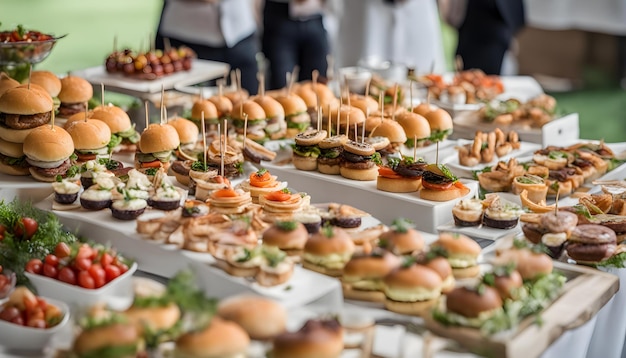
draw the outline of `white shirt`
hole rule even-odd
[[[228,46],[232,47],[256,31],[256,25],[252,0],[222,0],[215,3],[211,2],[187,0],[166,0],[167,2],[160,26],[160,31],[164,36],[203,45],[214,47]]]

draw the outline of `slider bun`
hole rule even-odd
[[[231,119],[245,120],[245,114],[248,114],[248,121],[265,119],[267,118],[266,114],[261,105],[254,101],[250,100],[246,100],[238,103],[233,106],[233,110],[231,112]]]
[[[284,118],[285,114],[284,108],[282,106],[278,101],[271,97],[266,95],[267,96],[254,96],[253,101],[260,105],[264,111],[267,118],[277,117]]]
[[[137,307],[133,306],[123,313],[128,319],[132,323],[136,326],[139,331],[142,331],[145,327],[149,327],[151,331],[166,330],[174,326],[181,317],[181,313],[177,304],[172,302],[166,306],[142,307]]]
[[[294,222],[295,226],[295,230],[286,230],[278,224],[274,224],[264,231],[262,237],[263,244],[278,247],[285,250],[296,249],[303,249],[308,239],[308,233],[304,224],[298,222]]]
[[[503,300],[506,299],[514,299],[514,290],[521,288],[523,284],[523,280],[521,274],[517,271],[513,271],[507,276],[495,276],[495,287]]]
[[[224,320],[218,317],[214,317],[209,325],[204,330],[185,333],[176,340],[176,346],[174,356],[180,358],[189,358],[194,357],[211,358],[230,357],[239,355],[244,356],[250,343],[250,339],[245,330],[235,323]]]
[[[311,146],[315,145],[319,143],[327,137],[327,133],[324,129],[319,131],[312,129],[301,133],[297,134],[294,139],[296,144],[302,146]]]
[[[229,99],[232,102],[233,106],[236,104],[249,98],[249,92],[245,89],[238,89],[240,90],[236,90],[224,93],[223,95]]]
[[[5,162],[0,162],[0,173],[3,173],[8,175],[17,176],[25,176],[30,175],[30,169],[27,167],[23,167],[13,166],[3,163]]]
[[[180,141],[180,143],[184,144],[195,143],[198,141],[199,131],[198,126],[195,125],[195,123],[185,118],[179,117],[173,118],[175,119],[170,119],[167,123],[175,128],[178,134]]]
[[[0,112],[4,113],[26,115],[30,115],[53,111],[53,100],[47,92],[33,88],[29,89],[24,87],[17,86],[9,89],[0,97]]]
[[[116,106],[110,105],[96,107],[93,111],[90,118],[97,119],[102,121],[106,123],[109,127],[112,133],[117,133],[124,132],[130,129],[132,126],[130,118],[126,112],[120,108]]]
[[[57,97],[61,91],[62,85],[61,80],[53,73],[49,71],[32,71],[30,76],[30,80],[31,84],[35,84],[40,86],[46,90],[50,95],[52,97]],[[27,79],[22,83],[26,83],[29,81]]]
[[[131,324],[118,323],[87,330],[83,330],[76,338],[73,345],[73,352],[80,356],[84,355],[102,348],[132,345],[137,344],[140,338],[140,335],[135,326]]]
[[[298,155],[294,155],[293,157],[292,155],[292,163],[296,169],[307,171],[313,171],[317,170],[317,158],[309,157],[303,157]]]
[[[310,236],[305,245],[304,249],[306,253],[321,256],[333,254],[353,253],[355,248],[352,239],[346,231],[337,227],[332,227],[329,229],[323,228],[316,233]],[[332,229],[332,236],[326,236],[326,233]]]
[[[354,107],[358,108],[363,111],[366,115],[368,113],[372,113],[376,112],[379,108],[378,107],[378,103],[375,99],[370,96],[358,95],[352,94],[350,97],[350,105]],[[343,102],[347,104],[347,100]]]
[[[66,130],[70,135],[73,141],[75,149],[84,150],[98,149],[107,145],[111,138],[111,132],[108,126],[104,122],[93,119],[88,119],[87,121],[81,120],[74,121],[68,126]]]
[[[422,116],[424,116],[428,113],[436,109],[437,108],[433,106],[426,102],[422,102],[417,106],[412,109],[412,112],[418,114]]]
[[[445,110],[441,108],[439,108],[427,113],[424,116],[430,125],[430,130],[439,130],[441,131],[451,129],[453,128],[453,123],[451,115]]]
[[[387,137],[391,143],[403,143],[407,141],[407,135],[405,132],[405,130],[399,122],[388,119],[384,119],[380,124],[371,131],[370,135],[375,136],[380,136]]]
[[[366,255],[360,256],[353,256],[349,262],[344,267],[343,272],[344,278],[357,278],[361,279],[376,278],[381,278],[385,276],[400,265],[400,259],[396,256],[389,252],[385,252],[379,256]]]
[[[5,93],[8,89],[16,87],[20,85],[20,83],[16,80],[10,77],[5,73],[4,72],[0,72],[0,96]]]
[[[466,255],[470,255],[474,257],[478,257],[481,252],[481,248],[479,244],[470,238],[462,234],[444,232],[440,234],[438,240],[431,244],[431,247],[440,247],[444,249],[451,255],[457,254]]]
[[[19,158],[23,156],[24,155],[23,148],[23,144],[10,142],[3,139],[0,139],[0,154],[10,157],[15,158]]]
[[[62,103],[83,103],[89,101],[93,96],[93,88],[91,84],[86,80],[80,77],[69,75],[61,79],[61,90],[57,96]]]
[[[354,169],[341,166],[340,169],[340,175],[345,178],[354,180],[365,181],[372,181],[377,179],[378,175],[378,167],[374,166],[368,169]]]
[[[274,301],[264,297],[248,295],[241,295],[225,299],[220,302],[217,311],[217,315],[226,320],[231,321],[239,325],[247,332],[251,339],[258,340],[265,340],[270,339],[284,332],[286,328],[287,313],[284,307]]]
[[[488,286],[484,286],[484,292],[480,294],[474,290],[466,287],[457,287],[447,294],[446,301],[446,306],[448,311],[456,313],[469,318],[476,318],[483,312],[487,312],[502,307],[503,302],[498,292],[495,288]]]
[[[549,232],[554,233],[566,233],[569,238],[572,231],[576,226],[578,222],[578,216],[573,213],[565,211],[557,211],[555,212],[550,212],[544,213],[541,217],[540,221],[542,226]]]
[[[354,107],[345,105],[338,108],[331,109],[331,121],[333,126],[336,126],[337,114],[339,110],[339,122],[340,126],[345,126],[349,123],[351,129],[355,123],[357,124],[364,123],[366,119],[364,113],[361,109]]]
[[[442,280],[438,273],[432,269],[426,266],[418,264],[414,264],[408,267],[402,267],[398,268],[386,276],[383,281],[384,281],[385,286],[391,289],[407,289],[422,288],[428,290],[440,290],[442,285]]]
[[[343,335],[343,330],[337,321],[326,321],[310,320],[299,331],[286,333],[280,335],[274,340],[273,349],[271,356],[274,358],[339,358],[344,348]]]
[[[191,113],[190,117],[198,121],[202,119],[202,114],[204,111],[204,116],[205,120],[214,119],[218,118],[218,111],[216,105],[212,101],[208,100],[200,100],[194,102],[192,106]],[[232,103],[231,108],[232,110]]]
[[[213,103],[217,111],[216,117],[221,117],[229,115],[232,111],[233,106],[232,102],[228,97],[224,96],[216,96],[209,97],[208,101]],[[205,112],[205,120],[207,117],[207,112]],[[211,118],[213,117],[208,117]]]
[[[405,135],[408,139],[420,139],[429,138],[431,135],[431,128],[429,123],[427,119],[421,115],[413,112],[403,112],[396,117],[397,123],[404,129]]]
[[[39,161],[52,162],[67,159],[74,151],[74,145],[71,135],[61,127],[55,126],[53,130],[50,125],[43,125],[33,129],[24,141],[23,148],[24,153],[28,158]]]
[[[439,256],[428,261],[425,266],[433,270],[438,273],[442,280],[444,280],[452,275],[452,268],[446,258]]]
[[[375,153],[375,149],[371,144],[367,143],[363,143],[350,140],[344,144],[343,149],[351,153],[363,156],[369,156]]]
[[[453,276],[458,279],[473,278],[479,275],[480,273],[480,266],[476,265],[464,268],[453,268]]]
[[[460,188],[453,186],[451,188],[444,190],[435,190],[423,188],[420,189],[419,194],[421,199],[440,202],[448,201],[456,199],[463,197],[469,193],[469,188]]]
[[[168,124],[150,124],[141,135],[138,145],[142,153],[153,153],[174,150],[179,146],[180,142],[178,134],[175,128]]]
[[[527,249],[517,249],[513,248],[502,252],[496,259],[496,263],[499,264],[505,265],[512,262],[516,264],[516,269],[521,275],[523,280],[533,280],[542,275],[551,274],[553,267],[553,263],[551,258],[546,254],[533,252]]]
[[[421,186],[421,178],[389,178],[381,176],[377,176],[377,189],[388,192],[401,193],[417,192]]]
[[[318,146],[322,149],[328,149],[332,148],[341,147],[348,141],[348,137],[344,135],[336,135],[334,136],[328,137],[323,139],[322,141],[318,143]]]
[[[308,107],[304,100],[296,94],[291,94],[289,95],[281,95],[276,97],[276,99],[282,106],[284,110],[286,116],[294,115],[299,113],[306,112]]]
[[[402,232],[391,230],[384,233],[380,236],[380,239],[386,241],[386,246],[389,250],[398,255],[403,255],[423,251],[425,243],[422,236],[416,229],[409,228],[406,232]]]

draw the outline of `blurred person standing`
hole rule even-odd
[[[286,73],[293,71],[295,65],[299,66],[299,75],[297,80],[311,80],[313,70],[318,70],[320,75],[325,77],[327,69],[327,56],[330,51],[329,42],[324,24],[324,10],[325,0],[265,0],[263,11],[263,24],[262,47],[265,57],[269,60],[268,89],[278,89],[286,86]]]
[[[344,0],[343,15],[341,19],[337,52],[339,66],[353,66],[359,63],[368,63],[386,61],[390,61],[392,65],[409,67],[416,69],[417,73],[438,72],[443,72],[446,68],[438,8],[436,0]]]
[[[200,59],[212,60],[228,63],[232,69],[240,69],[242,86],[251,94],[256,94],[258,88],[256,55],[258,51],[258,40],[255,35],[257,27],[254,10],[254,0],[165,0],[159,23],[156,40],[156,48],[164,49],[164,38],[168,38],[173,47],[187,46],[194,50]]]
[[[462,59],[464,69],[480,69],[489,74],[501,74],[504,57],[510,46],[517,32],[522,29],[525,24],[525,17],[523,0],[447,0],[449,8],[444,11],[445,17],[450,24],[458,29],[458,43],[456,52]]]

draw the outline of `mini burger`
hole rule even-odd
[[[355,249],[354,243],[350,237],[343,229],[337,228],[327,225],[315,234],[311,235],[305,245],[303,257],[303,267],[328,275],[337,277],[343,275],[343,268],[350,259]]]
[[[32,71],[30,75],[30,83],[38,85],[44,88],[50,95],[54,100],[58,101],[58,96],[60,92],[62,87],[62,83],[60,79],[53,73],[49,71]],[[26,80],[22,83],[27,83],[28,80]]]
[[[204,115],[205,126],[214,125],[218,125],[220,117],[216,105],[212,102],[208,100],[198,100],[193,103],[191,110],[190,119],[196,126],[199,130],[201,127],[201,122]],[[231,108],[232,110],[232,103]]]
[[[296,221],[279,221],[281,220],[275,222],[263,232],[262,237],[263,244],[267,246],[274,246],[284,251],[291,256],[298,256],[302,255],[306,243],[308,239],[308,232],[304,224]]]
[[[354,255],[346,265],[343,270],[342,285],[345,298],[378,302],[384,302],[385,298],[383,291],[383,278],[395,269],[400,266],[401,262],[400,258],[387,251],[380,249],[376,249],[367,254]]]
[[[225,145],[223,159],[224,167],[224,172],[218,174],[230,179],[238,177],[243,174],[244,170],[243,165],[244,157],[240,150],[236,149],[229,145]],[[221,170],[222,155],[220,152],[220,140],[215,140],[208,146],[207,155],[207,165],[212,169]],[[223,136],[222,138],[222,144],[223,142]]]
[[[399,123],[404,130],[407,138],[405,144],[408,148],[421,147],[428,145],[431,138],[431,128],[427,119],[419,114],[412,112],[403,112],[396,117],[397,122]]]
[[[317,159],[321,152],[320,150],[319,143],[327,137],[327,132],[324,130],[319,131],[317,130],[311,129],[297,134],[294,139],[292,161],[295,168],[300,170],[313,171],[317,170]]]
[[[444,315],[446,321],[464,326],[479,328],[483,326],[485,322],[502,311],[503,301],[497,290],[484,284],[480,284],[476,287],[457,287],[446,295],[446,311]]]
[[[214,104],[217,110],[217,117],[220,119],[224,119],[229,117],[233,107],[233,103],[228,97],[216,95],[209,98],[208,100]]]
[[[247,123],[246,136],[254,141],[261,142],[266,139],[265,129],[267,125],[267,117],[263,107],[256,102],[251,100],[246,100],[235,104],[230,116],[230,121],[238,134],[243,134],[246,123],[245,119],[247,114]]]
[[[76,164],[81,164],[90,160],[95,160],[102,156],[107,156],[109,152],[108,144],[111,138],[111,133],[109,128],[104,122],[93,119],[73,121],[66,130],[70,135],[74,143],[75,153],[77,157]]]
[[[430,268],[416,263],[409,257],[404,264],[386,276],[383,280],[383,285],[386,298],[385,301],[385,307],[391,311],[404,314],[415,315],[420,315],[424,314],[434,306],[441,295],[441,291],[443,282],[438,273]]]
[[[362,127],[366,120],[365,114],[358,108],[345,105],[343,106],[332,109],[330,113],[331,119],[331,124],[332,128],[328,129],[332,132],[337,126],[337,120],[339,123],[339,133],[335,134],[343,133],[350,137],[354,137],[354,127],[357,126],[357,135],[361,135],[362,130],[358,129]]]
[[[193,121],[180,117],[178,117],[168,120],[168,124],[174,127],[178,134],[180,141],[180,145],[176,152],[176,156],[180,159],[195,159],[197,155],[197,151],[195,151],[199,136],[199,130]]]
[[[452,134],[453,130],[453,123],[451,115],[443,109],[439,108],[427,113],[424,116],[430,125],[430,129],[431,133],[430,140],[432,142],[436,142],[445,140],[448,136]]]
[[[496,257],[495,264],[498,265],[513,265],[519,273],[524,281],[534,281],[544,276],[551,274],[553,270],[553,260],[546,254],[537,249],[521,248],[514,247],[514,248],[502,252]]]
[[[439,235],[439,239],[430,245],[431,252],[446,257],[452,268],[455,278],[465,278],[476,277],[480,272],[480,268],[478,265],[478,258],[481,252],[480,245],[470,238],[462,234],[444,232]]]
[[[135,129],[135,125],[131,121],[127,113],[119,107],[110,104],[108,105],[96,107],[93,111],[90,118],[101,120],[109,126],[111,133],[111,138],[109,145],[113,152],[134,152],[137,148],[137,144],[140,138],[140,134]]]
[[[425,266],[433,270],[438,273],[442,280],[442,293],[445,294],[450,292],[455,287],[456,281],[453,274],[450,264],[446,258],[439,256],[437,257],[431,258],[424,263]]]
[[[486,284],[495,288],[498,292],[503,300],[509,299],[514,300],[520,299],[524,293],[523,280],[521,275],[515,268],[515,264],[508,264],[510,265],[495,266],[492,272],[486,273],[481,280]]]
[[[400,148],[399,147],[407,141],[407,136],[403,128],[398,121],[394,121],[390,119],[382,119],[370,132],[370,137],[384,137],[388,139],[391,148],[386,150],[387,154],[398,152]],[[369,117],[372,118],[381,118],[379,117]],[[367,132],[367,125],[366,130]]]
[[[460,182],[456,176],[443,164],[431,164],[426,166],[425,167],[422,176],[422,188],[419,193],[421,199],[441,202],[442,201],[447,201],[463,197],[470,193],[470,189]]]
[[[415,162],[412,157],[403,157],[402,159],[394,157],[389,157],[387,165],[378,166],[377,189],[383,191],[400,193],[415,192],[419,190],[421,186],[421,179],[424,168],[427,164],[421,159]]]
[[[272,358],[339,358],[344,350],[344,343],[343,328],[337,320],[331,319],[327,320],[309,320],[297,332],[286,332],[276,337],[273,342],[273,349],[270,354]]]
[[[321,142],[318,143],[320,153],[317,159],[317,170],[321,173],[325,174],[338,175],[340,174],[340,167],[341,155],[344,145],[348,140],[347,136],[342,135],[324,138]]]
[[[20,84],[18,81],[10,77],[4,72],[0,72],[0,96],[9,89],[19,86]]]
[[[88,81],[80,77],[69,75],[61,79],[61,91],[57,94],[60,101],[60,105],[58,111],[58,117],[66,118],[76,113],[87,111],[86,104],[93,96],[93,87]]]
[[[80,358],[88,358],[92,357],[107,358],[132,358],[136,357],[143,352],[143,342],[136,326],[129,322],[121,315],[106,311],[105,313],[93,314],[81,323],[82,329],[74,341],[72,350],[75,355]]]
[[[566,241],[570,238],[573,231],[578,223],[578,216],[573,213],[565,211],[555,211],[542,214],[538,223],[523,223],[522,230],[526,238],[530,241],[535,244],[543,243],[550,251],[551,257],[559,258],[564,248]]]
[[[307,110],[307,106],[303,99],[294,94],[275,97],[276,99],[283,107],[287,124],[286,138],[294,138],[297,134],[305,131],[311,124],[311,118]]]
[[[265,96],[255,96],[252,100],[261,106],[264,111],[266,118],[266,125],[264,129],[268,139],[273,140],[284,138],[287,130],[287,125],[285,119],[285,112],[281,104],[273,98],[267,95]]]
[[[179,147],[180,141],[178,134],[175,128],[168,124],[151,124],[141,135],[138,145],[138,150],[135,154],[135,168],[147,174],[162,168],[166,171],[169,169],[172,152]]]
[[[419,231],[415,230],[415,226],[412,221],[402,218],[398,218],[393,221],[389,231],[387,231],[380,235],[379,246],[391,252],[396,255],[412,255],[423,251],[425,245],[424,240]]]
[[[378,169],[377,165],[380,161],[380,156],[375,150],[373,146],[367,143],[353,141],[349,141],[344,144],[340,163],[340,173],[342,177],[355,180],[365,181],[376,180],[378,176]]]
[[[23,147],[23,151],[26,157],[26,161],[32,166],[29,169],[31,174],[36,180],[46,182],[54,182],[58,176],[65,177],[72,166],[70,161],[70,157],[74,152],[74,145],[71,135],[61,127],[45,125],[33,129],[24,141]]]
[[[29,166],[23,151],[23,143],[14,143],[3,140],[5,139],[0,139],[0,173],[9,174],[7,175],[23,176],[30,175]]]
[[[616,233],[611,229],[602,225],[592,224],[583,224],[575,227],[566,245],[567,255],[572,259],[578,262],[587,262],[596,263],[604,260],[612,256],[617,251],[616,240]]]
[[[0,139],[11,142],[18,143],[23,143],[26,136],[35,128],[48,123],[51,119],[53,107],[53,103],[52,99],[48,93],[32,88],[16,87],[8,90],[0,97]]]
[[[251,339],[264,341],[270,340],[286,331],[287,312],[279,303],[264,297],[249,295],[237,295],[221,301],[218,306],[217,315],[223,319],[234,322],[243,328],[247,332]]]
[[[215,316],[204,329],[200,330],[187,332],[178,338],[175,343],[174,358],[214,358],[237,357],[245,357],[250,343],[250,338],[243,328],[237,324]]]

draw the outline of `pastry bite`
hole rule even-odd
[[[74,180],[62,179],[62,180],[52,183],[52,185],[54,192],[54,201],[61,204],[72,204],[78,199],[79,193],[82,188],[79,181]]]
[[[452,209],[453,218],[456,226],[467,227],[478,226],[482,224],[483,212],[483,205],[481,200],[476,198],[469,198],[467,199],[463,199],[458,201]]]
[[[147,201],[145,199],[132,196],[132,193],[125,189],[121,189],[121,194],[123,195],[123,199],[115,200],[111,203],[110,209],[113,217],[120,220],[134,220],[142,214],[143,214],[148,205]]]
[[[512,184],[512,190],[513,194],[519,195],[523,190],[527,190],[527,198],[531,201],[537,204],[538,203],[545,202],[548,191],[548,186],[545,179],[541,177],[534,175],[526,173],[525,175],[514,177]]]
[[[278,176],[272,175],[266,168],[262,168],[251,174],[248,179],[240,183],[237,187],[249,192],[253,203],[259,203],[259,197],[262,195],[268,194],[273,191],[284,190],[287,186],[287,182],[278,181]]]
[[[113,195],[112,191],[116,189],[117,185],[116,181],[112,178],[105,176],[98,176],[95,180],[95,184],[83,191],[80,195],[80,202],[82,207],[88,210],[99,210],[107,208],[111,206]]]
[[[511,202],[506,201],[500,198],[499,194],[487,194],[483,204],[485,207],[483,218],[483,225],[494,228],[501,229],[511,229],[517,226],[520,215],[524,213],[520,206]]]
[[[164,171],[160,171],[156,175],[154,185],[155,189],[148,199],[148,205],[156,209],[168,211],[177,209],[180,206],[182,197],[181,193],[172,185]]]

